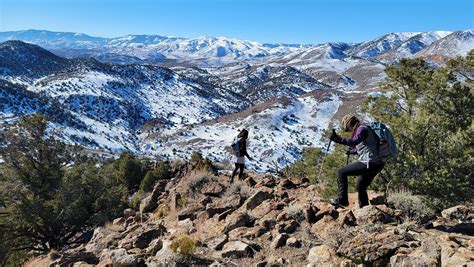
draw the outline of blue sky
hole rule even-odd
[[[202,35],[233,37],[261,42],[306,43],[319,43],[329,41],[357,42],[370,39],[390,32],[444,30],[454,31],[474,28],[474,0],[332,0],[161,0],[0,0],[0,31],[35,29],[58,31],[81,32],[94,36],[115,37],[130,34],[158,34],[192,38]]]

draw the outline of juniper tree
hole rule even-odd
[[[432,204],[444,206],[467,201],[473,201],[474,191],[474,183],[471,171],[473,164],[473,142],[474,134],[472,126],[472,120],[474,109],[473,86],[466,77],[473,77],[474,71],[473,57],[474,53],[472,50],[467,58],[458,58],[447,63],[445,67],[434,68],[421,59],[402,59],[398,65],[393,65],[386,68],[387,79],[380,87],[387,93],[379,97],[369,97],[364,108],[377,120],[389,125],[398,143],[399,151],[398,157],[387,166],[380,176],[388,187],[405,187],[430,199]]]
[[[81,160],[76,156],[76,150],[72,149],[57,139],[48,129],[47,119],[41,115],[24,116],[17,125],[11,129],[6,136],[6,147],[2,147],[1,155],[5,162],[0,167],[0,193],[1,199],[0,216],[0,231],[9,235],[2,235],[2,248],[0,248],[6,258],[15,250],[26,250],[47,251],[51,249],[57,249],[75,242],[81,233],[118,215],[123,210],[127,194],[126,185],[101,174],[100,168],[92,162]]]

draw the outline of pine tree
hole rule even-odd
[[[445,206],[467,201],[473,201],[474,191],[474,182],[471,174],[473,154],[473,136],[472,119],[474,111],[473,84],[463,77],[472,77],[473,71],[472,51],[467,58],[460,58],[450,61],[445,67],[433,68],[421,59],[402,59],[399,64],[387,67],[386,72],[388,76],[382,87],[386,94],[380,97],[369,97],[365,108],[377,121],[381,121],[389,125],[398,143],[399,153],[397,159],[389,163],[381,174],[386,186],[394,188],[403,187],[409,188],[416,193],[428,197],[433,205]]]
[[[78,160],[76,149],[72,149],[56,139],[53,132],[48,129],[47,119],[41,115],[25,116],[6,136],[7,146],[1,149],[1,155],[5,162],[1,167],[0,182],[0,230],[8,235],[2,235],[2,245],[0,250],[6,258],[15,250],[40,251],[47,251],[51,249],[58,249],[73,242],[83,231],[113,218],[120,214],[126,202],[127,192],[125,184],[116,182],[117,179],[101,175],[101,171],[95,162]]]

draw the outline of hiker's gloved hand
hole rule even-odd
[[[335,140],[339,139],[339,138],[338,134],[334,131],[336,130],[333,130],[329,138],[331,141],[335,141]]]

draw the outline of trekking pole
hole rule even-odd
[[[330,140],[327,147],[325,155],[323,155],[323,158],[321,163],[320,166],[318,174],[317,181],[320,182],[320,178],[322,171],[322,167],[323,167],[326,156],[329,151],[329,150],[332,140]],[[335,132],[335,129],[332,129],[333,132]]]
[[[349,161],[350,154],[348,153],[347,152],[346,165],[348,165]]]

